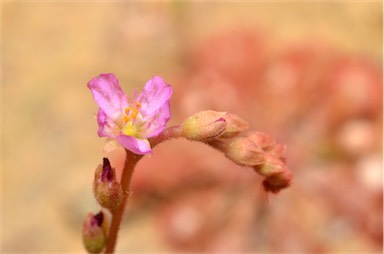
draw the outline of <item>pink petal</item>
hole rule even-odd
[[[149,142],[146,140],[136,138],[132,136],[121,135],[117,137],[117,141],[127,149],[136,154],[141,154],[139,155],[147,154],[152,152]]]
[[[169,108],[168,102],[172,94],[172,88],[160,77],[156,76],[149,80],[146,84],[141,94],[139,95],[138,100],[141,105],[140,113],[143,115],[144,119],[147,119],[161,111],[165,110],[161,108],[165,107]]]
[[[160,134],[165,128],[166,124],[170,118],[170,107],[169,102],[168,102],[163,105],[163,106],[156,114],[152,115],[152,117],[147,120],[146,127],[145,137],[147,138],[154,137]]]
[[[99,109],[97,116],[97,121],[99,126],[98,133],[99,137],[109,137],[113,138],[119,133],[119,129],[114,122],[108,119],[108,117],[102,109]]]
[[[123,113],[124,108],[128,106],[128,100],[126,96],[122,90],[116,77],[112,74],[102,74],[97,77],[93,78],[92,80],[88,82],[88,86],[90,89],[97,104],[98,104],[99,108],[103,110],[107,116],[113,120],[115,120]]]

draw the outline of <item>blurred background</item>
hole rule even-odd
[[[209,147],[181,140],[162,144],[140,162],[134,174],[133,191],[116,250],[128,252],[195,252],[332,253],[382,253],[383,243],[382,135],[382,2],[322,1],[318,2],[212,1],[205,3],[199,1],[65,2],[60,3],[9,1],[1,4],[1,110],[2,114],[1,191],[1,251],[5,253],[26,252],[83,252],[80,232],[82,222],[88,212],[97,212],[99,208],[92,194],[93,171],[102,160],[103,139],[97,137],[96,106],[85,83],[100,73],[114,73],[129,96],[135,88],[141,89],[147,80],[156,74],[161,76],[175,89],[171,104],[172,118],[168,125],[178,124],[189,115],[204,109],[210,109],[234,113],[249,121],[252,128],[271,134],[280,142],[288,145],[288,165],[294,175],[292,186],[276,195],[266,195],[261,187],[262,178],[249,169],[237,166]]]

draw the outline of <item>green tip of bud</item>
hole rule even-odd
[[[105,245],[106,241],[106,234],[108,229],[108,225],[107,221],[103,212],[99,212],[98,214],[94,215],[90,212],[83,223],[82,234],[83,242],[84,246],[89,253],[100,253],[103,249]]]
[[[186,138],[190,140],[199,141],[208,141],[220,136],[226,130],[227,124],[226,120],[223,117],[227,114],[224,112],[219,112],[208,110],[206,111],[202,111],[193,115],[186,119],[182,125],[182,135]]]
[[[116,178],[115,169],[111,167],[110,163],[108,158],[103,158],[103,166],[99,165],[95,173],[95,177],[93,185],[94,192],[96,199],[102,207],[110,209],[112,211],[121,205],[123,198],[123,191],[121,185],[117,182]]]

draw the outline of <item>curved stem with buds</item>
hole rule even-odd
[[[166,129],[159,135],[149,139],[152,148],[153,147],[165,141],[181,137],[206,144],[225,154],[227,158],[239,165],[253,168],[256,172],[265,177],[263,184],[266,191],[276,193],[290,185],[292,175],[285,164],[285,146],[276,143],[273,137],[264,133],[258,132],[243,132],[245,129],[243,120],[235,116],[219,112],[203,111],[189,118],[181,125],[170,127]],[[107,239],[105,253],[113,253],[116,244],[118,231],[121,223],[130,192],[131,181],[134,169],[137,163],[143,156],[135,154],[126,149],[126,157],[121,180],[121,186],[124,194],[122,204],[112,211],[112,220]]]

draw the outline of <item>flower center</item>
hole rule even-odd
[[[123,117],[124,123],[127,123],[132,120],[133,121],[135,121],[139,112],[141,105],[138,101],[137,103],[136,101],[135,106],[130,106],[126,107],[124,111],[124,115]]]
[[[141,104],[138,102],[136,102],[135,105],[131,105],[125,108],[124,111],[123,122],[124,120],[124,127],[122,131],[122,132],[124,135],[133,136],[137,136],[134,134],[137,134],[137,129],[135,125],[137,117],[139,113],[140,107],[141,109]]]

